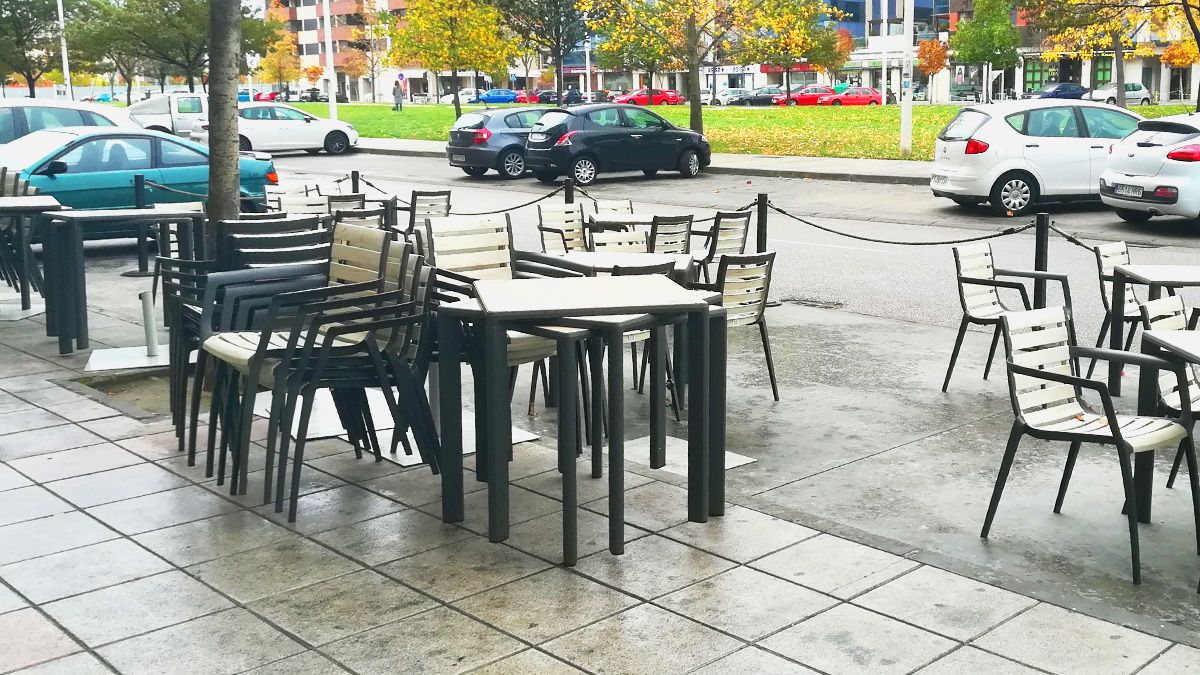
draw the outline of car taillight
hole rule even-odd
[[[986,152],[990,146],[985,142],[971,138],[973,139],[968,139],[965,150],[965,154],[970,155],[981,154]]]
[[[1177,198],[1178,194],[1178,189],[1170,186],[1158,186],[1152,194],[1152,196],[1156,198],[1169,199]]]
[[[279,181],[277,172],[273,168],[267,171],[265,176],[266,184],[271,185],[278,185]]]
[[[492,134],[489,130],[484,128],[474,130],[473,140],[473,144],[482,144],[487,142],[491,138]]]
[[[1200,161],[1200,145],[1192,144],[1175,149],[1167,154],[1167,158],[1178,161],[1189,162],[1193,162]]]
[[[569,131],[564,134],[555,142],[555,146],[567,146],[572,145],[570,138],[578,131]]]

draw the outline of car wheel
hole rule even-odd
[[[461,169],[468,175],[474,177],[479,177],[484,175],[488,172],[488,167],[472,166],[465,166]]]
[[[682,178],[692,178],[699,174],[700,170],[700,163],[698,155],[694,149],[688,149],[681,154],[678,164],[678,170]]]
[[[838,100],[831,101],[831,105],[836,106],[841,106],[842,102]]]
[[[1153,215],[1147,212],[1119,208],[1115,210],[1117,216],[1124,221],[1130,223],[1143,223],[1149,221]]]
[[[239,136],[239,151],[250,151],[252,148],[250,141],[245,136]]]
[[[577,157],[572,163],[571,168],[571,175],[577,185],[585,186],[591,184],[595,181],[598,171],[595,160],[587,156]]]
[[[1143,98],[1141,102],[1141,105],[1146,106],[1148,106],[1152,104],[1152,102],[1150,98]]]
[[[870,106],[878,105],[878,102],[871,100],[873,101],[869,101],[867,105]]]
[[[788,100],[787,98],[786,105],[789,106],[793,106],[797,105],[797,101],[794,99],[789,98]]]
[[[642,171],[645,176],[652,177],[658,174],[658,169],[643,169]]]
[[[328,134],[325,139],[324,148],[327,153],[333,155],[339,155],[345,153],[349,148],[349,140],[346,134],[340,131],[335,131]]]
[[[1022,215],[1030,211],[1037,200],[1038,194],[1038,187],[1036,182],[1030,174],[1023,172],[1014,172],[1001,176],[994,185],[990,197],[992,207],[1001,214],[1006,215],[1010,214],[1014,216]]]
[[[722,105],[721,101],[717,99],[714,99],[710,104],[714,106],[718,106]]]
[[[498,162],[497,167],[502,176],[506,178],[513,179],[520,178],[525,172],[526,167],[523,155],[520,151],[512,150],[501,156]]]
[[[1116,103],[1116,99],[1111,97],[1105,100],[1105,102],[1110,105],[1115,105]]]
[[[545,183],[555,183],[559,175],[553,172],[535,171],[534,174],[535,178],[540,182]]]

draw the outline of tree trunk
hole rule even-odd
[[[195,93],[195,85],[194,76],[191,72],[187,72],[186,76],[189,92]],[[215,11],[215,7],[209,11]],[[210,69],[211,67],[211,58],[210,60]],[[236,73],[235,75],[235,81],[236,79]]]
[[[556,99],[557,105],[562,105],[564,72],[562,62],[564,55],[560,52],[552,55],[554,60],[555,83]]]
[[[456,120],[460,117],[462,113],[459,93],[461,89],[461,85],[457,67],[457,65],[451,66],[452,82],[452,97]]]
[[[26,80],[30,98],[36,98],[36,82],[39,79],[28,74],[22,73],[22,75]]]
[[[1182,2],[1183,12],[1194,40],[1200,45],[1200,25],[1198,25],[1190,2]],[[1198,91],[1197,98],[1196,111],[1200,113],[1200,91]],[[1199,81],[1196,86],[1200,86]]]
[[[791,93],[790,84],[790,74],[792,71],[792,64],[789,62],[785,67],[784,75],[785,95],[785,106],[789,98]]]
[[[213,37],[210,49],[209,66],[209,194],[207,213],[210,221],[236,219],[240,212],[239,140],[237,121],[237,97],[241,36],[241,0],[210,0],[210,33]],[[189,87],[194,91],[194,80],[189,73]]]
[[[125,81],[126,97],[126,106],[132,105],[132,94],[133,84],[132,79],[126,77]]]
[[[685,34],[687,54],[687,89],[691,92],[698,92],[700,87],[700,53],[701,47],[699,43],[700,38],[696,19],[694,15],[687,18],[685,26]],[[698,133],[703,133],[703,110],[699,95],[692,95],[689,99],[689,127]]]
[[[1116,84],[1116,101],[1118,106],[1123,107],[1127,107],[1125,84],[1124,49],[1121,37],[1121,32],[1115,29],[1112,34],[1114,55],[1113,60],[1113,73]]]

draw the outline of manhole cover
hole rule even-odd
[[[826,309],[839,309],[843,307],[844,303],[833,301],[815,299],[809,298],[787,297],[781,299],[781,302],[798,305]]]

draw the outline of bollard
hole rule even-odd
[[[140,209],[146,208],[145,182],[145,178],[143,174],[135,174],[133,178],[134,200],[135,208]]]
[[[756,244],[758,253],[765,253],[767,250],[767,229],[768,207],[768,193],[759,193],[757,196],[756,206],[757,210],[757,223]]]
[[[1050,218],[1049,213],[1036,213],[1035,224],[1035,239],[1034,270],[1042,272],[1048,271],[1048,255],[1050,224]],[[1034,308],[1046,308],[1047,279],[1034,279],[1034,296],[1033,300]]]
[[[569,204],[573,204],[575,201],[575,183],[573,178],[568,178],[565,184],[564,197],[564,203]]]
[[[358,194],[360,191],[360,181],[361,175],[358,170],[353,170],[350,175],[351,185],[351,194]]]
[[[158,356],[157,326],[155,318],[153,296],[151,291],[144,291],[139,293],[139,297],[141,301],[143,314],[143,322],[146,344],[146,353],[147,357],[154,357]]]

